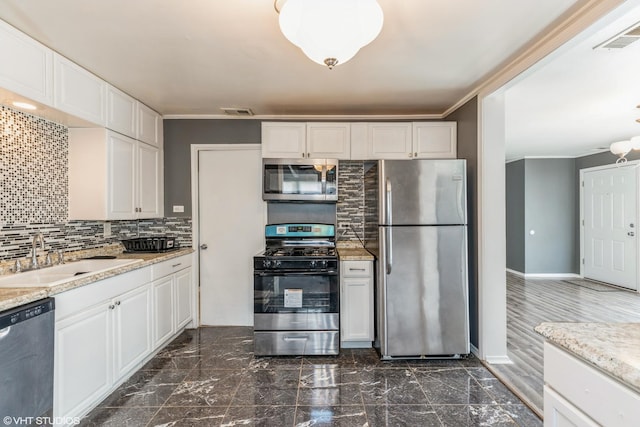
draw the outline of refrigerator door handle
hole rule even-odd
[[[386,270],[387,274],[391,274],[392,266],[392,231],[391,227],[392,223],[392,186],[390,180],[386,178],[386,214],[387,218],[386,237],[387,242],[385,247],[386,251]]]

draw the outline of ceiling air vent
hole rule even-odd
[[[244,108],[224,107],[220,109],[225,112],[225,114],[233,116],[253,116],[253,112],[248,108]]]
[[[593,48],[595,49],[620,49],[624,48],[628,46],[634,42],[640,39],[640,24],[637,23],[633,26],[627,29],[613,37],[598,45]]]

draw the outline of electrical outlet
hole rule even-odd
[[[109,222],[104,222],[103,235],[104,238],[110,237],[112,234],[111,227],[111,223]]]
[[[341,222],[338,224],[338,228],[341,229],[349,229],[350,227],[350,223],[346,222]]]
[[[183,213],[184,211],[184,206],[182,205],[173,205],[173,212],[176,213]]]

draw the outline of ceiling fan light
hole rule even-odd
[[[640,150],[640,136],[635,136],[630,139],[631,148],[634,150]]]
[[[343,64],[353,57],[361,48],[375,39],[381,30],[383,22],[383,12],[376,0],[288,0],[282,6],[279,17],[280,28],[285,37],[292,43],[300,48],[313,61],[320,64],[326,64],[326,59],[335,58],[337,64]]]
[[[610,145],[610,149],[611,153],[618,156],[622,158],[623,157],[631,151],[632,147],[632,143],[628,140],[623,140],[625,141],[621,141],[615,142]]]

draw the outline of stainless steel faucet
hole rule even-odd
[[[32,243],[31,256],[30,269],[39,269],[39,264],[37,256],[37,245],[40,240],[40,249],[44,251],[45,249],[45,244],[44,237],[42,233],[37,233],[33,238]]]

